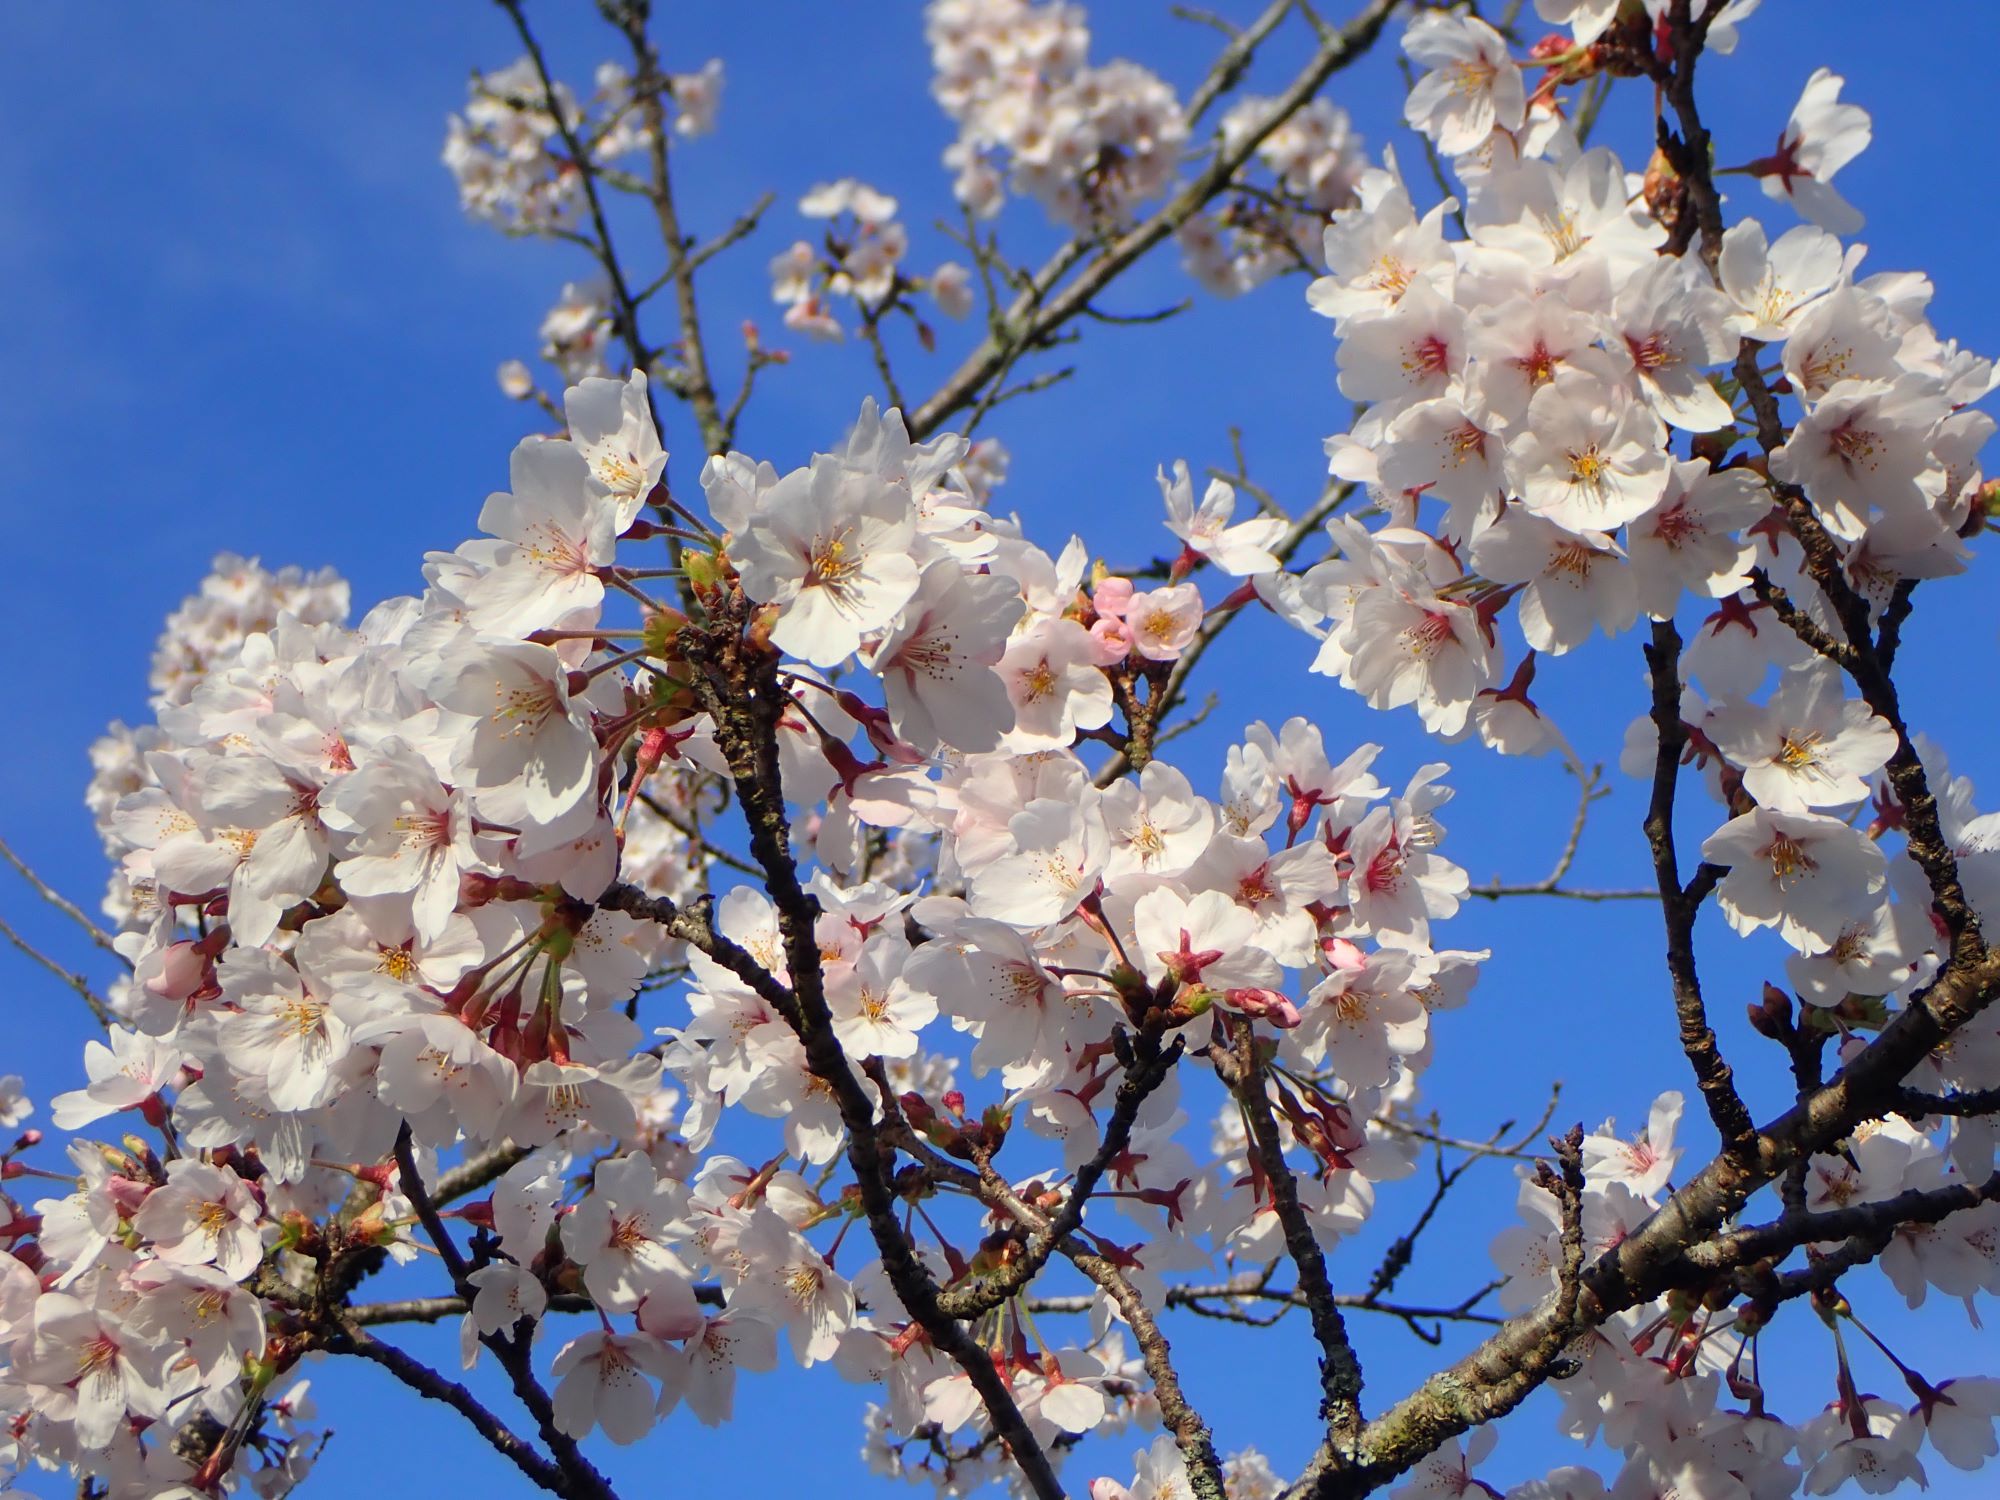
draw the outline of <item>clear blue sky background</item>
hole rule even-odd
[[[222,549],[345,572],[360,606],[417,586],[420,554],[464,539],[531,414],[497,396],[494,365],[533,352],[539,315],[582,263],[570,248],[509,241],[462,218],[436,153],[470,66],[500,67],[518,55],[503,15],[490,5],[364,1],[344,6],[9,6],[0,20],[0,83],[14,126],[1,136],[0,499],[10,543],[0,622],[12,649],[0,830],[60,886],[93,907],[104,875],[81,799],[87,745],[107,719],[144,717],[146,655],[161,620]],[[1053,546],[1076,526],[1099,554],[1131,559],[1160,549],[1155,465],[1227,463],[1227,426],[1242,423],[1254,471],[1283,497],[1316,491],[1322,437],[1344,425],[1328,324],[1306,312],[1297,279],[1152,329],[1089,329],[1079,377],[1059,395],[1005,409],[992,428],[1016,454],[1001,500]],[[803,228],[789,207],[813,181],[854,173],[901,197],[921,270],[950,252],[925,226],[951,206],[937,158],[951,132],[931,101],[918,5],[763,0],[736,8],[663,6],[670,67],[723,55],[730,71],[720,134],[679,153],[686,219],[712,233],[767,187],[781,203],[757,238],[711,271],[705,300],[726,378],[736,369],[730,329],[752,316],[779,338],[762,265]],[[1920,267],[1935,276],[1940,330],[2000,353],[2000,306],[1991,289],[1996,138],[1985,107],[2000,7],[1945,3],[1903,7],[1768,0],[1737,57],[1703,64],[1706,106],[1725,162],[1768,151],[1808,73],[1830,64],[1875,117],[1875,145],[1839,182],[1867,214],[1871,269]],[[1465,1135],[1535,1112],[1550,1078],[1567,1083],[1559,1122],[1640,1121],[1657,1090],[1684,1087],[1651,908],[1516,902],[1468,910],[1443,940],[1497,951],[1471,1009],[1444,1019],[1428,1091]],[[861,1488],[857,1390],[786,1371],[745,1386],[734,1430],[703,1435],[683,1413],[650,1447],[602,1457],[632,1495],[660,1492],[667,1454],[679,1485]],[[397,1494],[518,1479],[440,1408],[421,1409],[373,1368],[323,1368],[316,1375],[334,1429],[315,1489],[364,1484]],[[1436,756],[1409,716],[1378,717],[1306,668],[1310,642],[1258,624],[1209,657],[1224,707],[1184,752],[1199,785],[1247,719],[1313,715],[1334,747],[1376,738],[1391,779]],[[1304,1324],[1260,1336],[1171,1322],[1190,1389],[1226,1451],[1254,1442],[1293,1472],[1311,1448],[1316,1390]],[[1914,718],[1995,791],[1992,585],[1963,579],[1924,587],[1904,657]],[[1573,801],[1559,769],[1457,748],[1450,853],[1481,879],[1538,879],[1561,844]],[[740,441],[785,468],[837,442],[873,381],[861,352],[788,341],[797,359],[767,379]],[[87,1021],[66,991],[10,951],[0,951],[9,1027],[0,1070],[27,1073],[38,1102],[78,1082]],[[1585,758],[1614,762],[1625,722],[1642,708],[1637,639],[1549,662],[1538,686]],[[1489,1166],[1445,1231],[1425,1240],[1402,1290],[1413,1298],[1456,1295],[1487,1277],[1486,1241],[1512,1219],[1513,1179]],[[1094,56],[1132,55],[1189,88],[1217,40],[1148,0],[1099,0]],[[1421,199],[1430,196],[1387,48],[1333,86],[1375,148],[1393,138]],[[1574,879],[1619,886],[1646,879],[1637,790],[1623,783],[1592,821]],[[1932,1378],[1988,1372],[1994,1362],[1952,1309],[1938,1309],[1900,1345]],[[581,0],[532,5],[557,67],[579,82],[613,46]],[[1779,955],[1733,943],[1712,923],[1704,928],[1713,1010],[1733,1019]],[[1373,1406],[1401,1393],[1440,1358],[1394,1325],[1361,1328]],[[1546,1396],[1508,1430],[1488,1477],[1503,1484],[1585,1456],[1550,1437]],[[95,967],[88,948],[0,875],[0,910],[75,965]],[[1598,136],[1641,166],[1650,142],[1648,89],[1625,83]],[[1106,300],[1122,312],[1167,305],[1190,289],[1167,251]],[[1781,1061],[1730,1021],[1740,1072],[1763,1113],[1783,1100]],[[1377,1232],[1336,1263],[1336,1278],[1356,1284],[1417,1203],[1392,1187]],[[1779,1407],[1799,1419],[1832,1394],[1823,1337],[1798,1343],[1803,1386]],[[942,377],[970,331],[945,328],[942,353],[899,352],[899,376],[916,391]],[[695,443],[684,420],[666,434],[681,489],[692,489]],[[1031,205],[1002,223],[1022,257],[1048,237]],[[1130,1475],[1123,1438],[1070,1472]],[[1933,1495],[1992,1491],[1932,1462]],[[450,1340],[418,1332],[412,1347],[449,1364]],[[1279,66],[1304,50],[1297,29],[1270,50]],[[646,259],[639,223],[619,222],[635,261]],[[1901,1394],[1879,1361],[1863,1384]]]

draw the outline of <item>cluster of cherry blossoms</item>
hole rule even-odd
[[[115,871],[104,905],[125,963],[82,1085],[52,1099],[67,1166],[30,1165],[38,1129],[0,1153],[0,1461],[72,1471],[107,1496],[283,1495],[312,1463],[305,1362],[377,1348],[346,1300],[369,1277],[443,1265],[467,1370],[490,1354],[518,1389],[548,1379],[548,1433],[632,1444],[669,1421],[728,1422],[738,1373],[823,1364],[869,1391],[868,1464],[956,1496],[1097,1436],[1168,1427],[1092,1500],[1193,1500],[1195,1453],[1145,1326],[1170,1289],[1291,1261],[1309,1306],[1312,1263],[1370,1224],[1380,1189],[1415,1170],[1425,1070],[1491,954],[1449,942],[1470,879],[1447,855],[1445,763],[1377,778],[1380,746],[1330,743],[1313,716],[1251,722],[1199,778],[1160,753],[1184,666],[1253,604],[1317,640],[1312,669],[1450,742],[1572,754],[1530,692],[1542,661],[1653,621],[1654,710],[1630,726],[1624,765],[1671,796],[1683,765],[1723,810],[1684,886],[1666,832],[1662,900],[1715,904],[1735,934],[1773,933],[1784,965],[1751,1022],[1815,1068],[1856,1058],[1948,972],[1957,936],[1905,787],[1924,782],[1971,916],[2000,923],[2000,818],[1851,671],[1850,631],[1889,619],[1914,581],[1961,570],[1986,503],[1980,464],[1994,367],[1936,335],[1922,276],[1860,273],[1858,217],[1826,183],[1867,141],[1867,118],[1818,73],[1768,156],[1737,168],[1813,221],[1771,239],[1753,218],[1707,233],[1664,154],[1641,175],[1578,138],[1557,89],[1642,54],[1676,24],[1663,0],[1536,0],[1543,19],[1572,28],[1521,59],[1476,15],[1421,7],[1402,39],[1419,76],[1406,106],[1464,190],[1420,213],[1392,155],[1374,168],[1338,106],[1242,97],[1220,118],[1217,149],[1249,155],[1235,193],[1178,226],[1187,266],[1224,295],[1311,268],[1310,307],[1334,323],[1339,393],[1366,409],[1327,449],[1333,479],[1370,503],[1327,519],[1325,556],[1292,564],[1313,526],[1238,508],[1237,486],[1176,464],[1157,473],[1168,559],[1120,574],[1077,535],[1051,551],[989,505],[1007,450],[912,428],[870,397],[842,442],[788,471],[725,443],[676,494],[653,402],[684,370],[651,378],[623,283],[572,283],[541,329],[561,405],[511,361],[502,388],[543,402],[562,432],[523,439],[472,540],[424,559],[422,590],[351,617],[345,582],[221,557],[155,652],[153,724],[99,741],[88,801]],[[1970,1470],[1999,1453],[2000,1379],[1926,1379],[1868,1331],[1828,1283],[1813,1293],[1838,1348],[1830,1404],[1785,1414],[1760,1361],[1783,1256],[1849,1254],[1844,1227],[1755,1268],[1621,1301],[1545,1365],[1564,1434],[1616,1454],[1613,1473],[1569,1466],[1505,1491],[1507,1500],[1758,1500],[1923,1481],[1925,1456]],[[982,218],[1023,192],[1071,229],[1114,230],[1177,180],[1192,125],[1169,86],[1135,63],[1092,66],[1079,8],[1024,0],[933,0],[924,13],[960,202]],[[1918,1107],[2000,1086],[2000,1007],[1970,1014],[1899,1083],[1905,1102],[1804,1153],[1782,1188],[1791,1219],[1980,1190],[1980,1199],[1901,1223],[1872,1253],[1906,1304],[2000,1294],[1991,1113]],[[445,151],[473,216],[537,232],[577,223],[592,171],[714,123],[721,65],[643,85],[608,64],[583,103],[527,61],[476,80]],[[1682,1186],[1681,1094],[1660,1094],[1639,1137],[1579,1127],[1520,1179],[1520,1221],[1492,1242],[1500,1305],[1528,1319],[1576,1299],[1579,1275],[1654,1229]],[[816,187],[798,207],[828,228],[769,264],[788,328],[838,338],[833,299],[852,299],[867,327],[920,291],[955,319],[973,302],[963,266],[913,277],[895,200],[850,177]],[[1398,1500],[1485,1492],[1491,1425],[1402,1460]],[[1045,1339],[1027,1294],[1061,1260],[1088,1285]],[[1236,1500],[1285,1488],[1261,1453],[1207,1459]],[[1877,1343],[1908,1397],[1863,1390],[1842,1327]],[[1709,47],[1725,51],[1756,0],[1697,4]],[[34,1107],[0,1078],[0,1126],[24,1128]]]
[[[655,128],[627,70],[609,61],[598,66],[593,94],[581,101],[564,84],[546,79],[538,59],[525,56],[502,70],[472,74],[465,113],[450,116],[442,160],[457,181],[461,205],[469,215],[504,228],[535,231],[568,228],[585,209],[583,183],[573,152],[580,149],[595,166],[607,166],[651,144]],[[685,139],[705,135],[715,127],[724,80],[721,60],[712,59],[698,72],[665,76],[657,96],[672,104],[671,131]]]
[[[649,603],[633,650],[604,622],[607,600],[641,589],[615,562],[619,542],[680,532],[642,516],[665,466],[641,375],[571,389],[565,439],[527,439],[480,518],[488,536],[428,559],[425,594],[381,603],[354,626],[281,614],[187,681],[126,765],[102,821],[121,868],[112,911],[133,973],[113,991],[117,1025],[87,1049],[88,1086],[54,1102],[61,1130],[149,1123],[164,1146],[75,1144],[76,1190],[16,1214],[6,1230],[23,1295],[10,1309],[22,1460],[217,1480],[241,1445],[153,1441],[197,1403],[224,1434],[246,1430],[266,1379],[316,1347],[308,1330],[271,1328],[265,1301],[357,1245],[414,1255],[399,1164],[507,1144],[522,1154],[484,1202],[450,1210],[491,1235],[467,1318],[467,1352],[579,1293],[612,1322],[561,1344],[551,1366],[558,1424],[631,1442],[684,1398],[702,1421],[726,1417],[734,1369],[768,1367],[779,1332],[797,1360],[888,1385],[884,1434],[977,1428],[987,1417],[964,1373],[919,1339],[878,1266],[843,1275],[805,1231],[853,1216],[780,1163],[826,1164],[844,1140],[839,1102],[763,986],[607,898],[613,886],[688,900],[708,874],[692,830],[703,786],[732,773],[711,714],[693,711],[687,663],[708,648],[700,621]],[[1440,855],[1438,766],[1393,794],[1370,774],[1373,745],[1332,761],[1307,720],[1249,730],[1212,797],[1164,762],[1100,788],[1074,747],[1188,647],[1205,611],[1192,582],[1146,589],[1096,570],[1077,539],[1052,558],[977,504],[957,437],[916,445],[870,404],[844,447],[785,475],[734,452],[703,472],[713,529],[685,533],[697,613],[750,619],[742,649],[769,652],[790,700],[773,729],[780,785],[817,857],[817,978],[846,1057],[941,1146],[971,1127],[942,1035],[960,1031],[1055,1175],[1115,1153],[1122,1262],[1142,1284],[1219,1255],[1275,1253],[1281,1234],[1268,1193],[1230,1190],[1255,1173],[1239,1131],[1203,1163],[1182,1144],[1174,1074],[1105,1142],[1120,1026],[1155,1011],[1170,1025],[1266,1023],[1289,1136],[1324,1168],[1303,1187],[1329,1243],[1368,1216],[1374,1180],[1407,1170],[1407,1154],[1368,1123],[1408,1089],[1429,1054],[1431,1011],[1461,1002],[1483,955],[1433,948],[1432,925],[1455,911],[1466,877]],[[1019,1343],[1009,1371],[1037,1430],[1075,1433],[1132,1417],[1137,1383],[1114,1335],[1082,1348]],[[1161,487],[1184,558],[1242,576],[1275,570],[1270,521],[1233,523],[1227,485],[1194,504],[1184,467]],[[714,930],[782,986],[796,984],[772,899],[745,885],[717,906]],[[688,968],[687,1015],[650,1044],[627,1013],[641,981],[670,964]],[[735,1104],[781,1121],[785,1153],[760,1169],[711,1145]],[[198,1339],[166,1312],[206,1296],[237,1310]],[[839,680],[857,665],[880,680],[880,707]],[[946,1281],[968,1272],[947,1240],[933,1254]],[[169,636],[213,627],[185,609]]]
[[[1288,271],[1325,269],[1320,259],[1325,226],[1334,212],[1353,206],[1366,162],[1364,143],[1344,109],[1328,100],[1316,97],[1258,138],[1231,199],[1218,208],[1190,216],[1177,232],[1186,267],[1206,289],[1227,297],[1247,292]],[[1220,122],[1221,149],[1233,154],[1272,118],[1279,101],[1247,96],[1230,107]],[[1270,173],[1269,184],[1252,182],[1247,174],[1252,162]]]
[[[1189,124],[1171,87],[1140,64],[1122,60],[1092,66],[1087,60],[1090,37],[1082,8],[1059,0],[931,0],[924,15],[934,72],[932,93],[959,128],[959,138],[944,154],[959,202],[982,219],[998,214],[1009,190],[1035,198],[1058,224],[1084,229],[1128,223],[1140,205],[1165,193],[1179,174]]]
[[[1755,693],[1772,655],[1811,655],[1787,629],[1757,630],[1774,606],[1751,589],[1753,572],[1824,626],[1834,615],[1782,518],[1783,486],[1793,486],[1840,550],[1844,577],[1879,609],[1898,582],[1958,571],[1991,418],[1966,406],[1993,388],[1993,365],[1940,339],[1923,317],[1930,283],[1907,273],[1856,278],[1861,252],[1808,225],[1771,241],[1750,218],[1723,234],[1713,277],[1696,256],[1659,253],[1669,240],[1644,180],[1629,175],[1608,148],[1583,149],[1552,112],[1524,103],[1523,77],[1497,34],[1475,18],[1429,13],[1411,26],[1404,47],[1432,69],[1411,94],[1410,115],[1452,159],[1466,188],[1463,239],[1445,235],[1450,199],[1419,215],[1393,164],[1362,179],[1360,208],[1335,215],[1310,303],[1337,326],[1340,392],[1370,406],[1360,425],[1327,444],[1334,475],[1365,487],[1389,520],[1373,531],[1343,527],[1336,560],[1306,577],[1303,597],[1325,623],[1316,666],[1382,709],[1414,703],[1428,729],[1453,736],[1472,724],[1489,745],[1538,752],[1553,740],[1525,691],[1533,653],[1557,655],[1647,617],[1668,620],[1684,592],[1719,602],[1689,654],[1692,668],[1726,674],[1728,692]],[[1737,446],[1765,420],[1782,423],[1780,393],[1798,414],[1766,459]],[[1510,681],[1496,627],[1509,603],[1530,655]],[[1744,340],[1775,346],[1773,368],[1737,363]]]
[[[839,340],[845,331],[829,306],[833,299],[852,299],[869,318],[878,318],[903,292],[921,287],[928,291],[939,310],[952,319],[964,318],[972,307],[971,273],[961,264],[946,261],[920,282],[903,271],[900,263],[908,250],[908,232],[895,218],[896,200],[852,178],[818,185],[799,202],[799,211],[808,218],[829,221],[821,247],[800,239],[770,262],[774,301],[785,307],[784,326],[820,339]],[[920,336],[933,337],[919,319]]]

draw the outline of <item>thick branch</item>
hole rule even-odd
[[[833,1091],[848,1136],[847,1155],[886,1273],[904,1306],[937,1348],[963,1368],[1028,1485],[1041,1500],[1058,1500],[1064,1493],[1047,1455],[1028,1426],[988,1351],[940,1307],[937,1283],[899,1224],[891,1177],[893,1154],[875,1124],[876,1101],[863,1085],[835,1034],[823,987],[820,950],[814,929],[819,905],[803,888],[790,846],[778,765],[778,721],[789,698],[778,681],[773,661],[744,662],[740,653],[740,621],[729,621],[713,640],[682,634],[729,763],[748,830],[751,856],[765,873],[765,890],[777,907],[791,985],[789,991],[766,973],[758,986],[800,1036],[810,1070]]]
[[[1646,655],[1652,686],[1651,714],[1658,738],[1651,802],[1644,826],[1651,850],[1667,939],[1666,957],[1682,1044],[1709,1113],[1729,1156],[1755,1153],[1756,1127],[1734,1084],[1732,1071],[1723,1057],[1707,1017],[1694,954],[1693,929],[1700,902],[1713,877],[1698,872],[1695,883],[1682,887],[1672,825],[1680,759],[1687,740],[1680,707],[1680,636],[1671,620],[1654,621]]]
[[[1265,1085],[1265,1075],[1253,1024],[1243,1020],[1234,1026],[1237,1075],[1235,1093],[1248,1122],[1253,1152],[1260,1165],[1307,1303],[1314,1332],[1321,1347],[1322,1418],[1327,1422],[1329,1450],[1336,1454],[1353,1453],[1362,1429],[1361,1405],[1362,1373],[1329,1282],[1325,1261],[1288,1164]]]

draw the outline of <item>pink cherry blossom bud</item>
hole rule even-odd
[[[1097,583],[1092,596],[1092,605],[1099,615],[1115,619],[1122,619],[1135,591],[1132,581],[1128,578],[1117,575],[1108,575]]]
[[[1321,946],[1323,955],[1332,968],[1339,970],[1358,970],[1366,967],[1366,956],[1359,947],[1345,938],[1333,937],[1322,940]]]
[[[1747,1007],[1750,1024],[1761,1034],[1774,1040],[1784,1041],[1793,1032],[1792,1011],[1790,997],[1782,990],[1767,982],[1763,987],[1762,1000]]]
[[[1106,667],[1117,665],[1126,660],[1131,650],[1131,635],[1122,620],[1105,616],[1094,622],[1089,631],[1091,646],[1090,660],[1096,665]]]
[[[1268,1020],[1281,1029],[1292,1029],[1301,1024],[1302,1017],[1296,1006],[1288,997],[1277,991],[1255,988],[1239,988],[1226,991],[1226,998],[1230,1007],[1243,1014]]]
[[[160,970],[145,982],[148,991],[163,998],[176,1001],[186,1000],[206,985],[209,966],[208,956],[200,952],[192,941],[173,943],[161,956]]]

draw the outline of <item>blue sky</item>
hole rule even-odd
[[[56,883],[92,906],[104,874],[81,798],[88,744],[108,718],[144,716],[146,658],[159,623],[222,549],[345,572],[360,605],[415,587],[422,551],[463,540],[532,414],[496,394],[493,367],[534,350],[536,323],[563,281],[586,271],[573,249],[508,240],[461,217],[437,149],[470,67],[506,65],[518,52],[496,6],[362,2],[341,7],[12,7],[0,75],[17,127],[0,135],[0,282],[12,293],[0,333],[0,507],[12,545],[0,623],[15,646],[0,832]],[[837,442],[873,382],[862,352],[781,338],[763,263],[804,229],[789,208],[813,181],[855,174],[902,198],[920,269],[952,253],[928,223],[953,211],[937,157],[952,133],[930,100],[919,7],[768,0],[751,7],[673,7],[661,33],[671,68],[722,55],[730,71],[720,133],[679,153],[684,212],[694,232],[715,232],[767,187],[780,201],[762,232],[711,271],[705,303],[726,381],[737,368],[730,330],[754,317],[795,359],[766,377],[740,445],[786,468]],[[1328,324],[1305,311],[1297,279],[1148,329],[1090,328],[1062,393],[1003,409],[991,426],[1016,456],[1000,501],[1054,545],[1072,528],[1113,559],[1159,550],[1156,465],[1228,463],[1228,426],[1241,423],[1254,474],[1282,497],[1316,491],[1322,437],[1343,427]],[[1764,154],[1814,66],[1831,65],[1875,119],[1875,145],[1839,181],[1868,217],[1869,267],[1928,270],[1941,332],[2000,353],[2000,304],[1991,295],[1996,135],[1981,106],[2000,35],[2000,6],[1902,8],[1889,35],[1879,6],[1766,1],[1736,57],[1703,63],[1705,107],[1724,162]],[[1684,1085],[1651,910],[1520,901],[1468,909],[1448,941],[1497,951],[1472,1008],[1446,1019],[1427,1091],[1465,1135],[1537,1111],[1548,1079],[1567,1083],[1560,1121],[1640,1120],[1656,1091]],[[1454,764],[1451,853],[1479,879],[1538,879],[1561,845],[1574,799],[1557,767],[1426,744],[1411,716],[1372,716],[1330,682],[1305,675],[1311,643],[1259,622],[1212,652],[1205,670],[1224,702],[1184,752],[1199,785],[1246,720],[1310,714],[1335,748],[1377,739],[1389,780],[1437,757]],[[653,1446],[606,1460],[639,1494],[669,1445],[688,1484],[854,1485],[860,1392],[793,1371],[746,1385],[736,1428],[696,1438],[683,1414]],[[1309,1451],[1316,1389],[1303,1324],[1262,1338],[1174,1322],[1191,1393],[1227,1450],[1255,1442],[1291,1471]],[[1924,586],[1903,657],[1911,715],[1992,791],[1994,591],[1970,578]],[[317,1485],[380,1481],[385,1437],[396,1444],[396,1485],[515,1479],[452,1419],[384,1389],[374,1369],[322,1369],[332,1440]],[[1537,687],[1585,758],[1613,763],[1626,721],[1642,707],[1636,637],[1547,664]],[[87,1022],[67,992],[9,951],[0,951],[14,1025],[0,1068],[29,1075],[38,1101],[78,1082]],[[1415,1300],[1479,1284],[1488,1238],[1511,1220],[1512,1178],[1488,1166],[1448,1234],[1426,1241],[1403,1289]],[[1095,57],[1134,56],[1186,89],[1203,71],[1216,37],[1139,0],[1106,1],[1094,10]],[[1644,883],[1640,797],[1613,774],[1618,795],[1596,808],[1573,879],[1586,885]],[[1399,127],[1401,85],[1386,49],[1333,85],[1374,150],[1392,140],[1425,199],[1417,142]],[[1713,1007],[1730,1027],[1777,954],[1731,942],[1712,920],[1703,926]],[[557,68],[579,81],[613,46],[588,5],[531,5]],[[1360,1330],[1373,1393],[1400,1393],[1441,1357],[1392,1324]],[[1547,1402],[1508,1428],[1491,1476],[1507,1482],[1583,1456],[1548,1436]],[[1898,1346],[1933,1378],[1965,1373],[1963,1324],[1942,1309]],[[1191,289],[1170,250],[1145,263],[1106,303],[1134,313],[1176,302]],[[1650,143],[1650,90],[1622,84],[1598,136],[1638,167]],[[15,885],[0,885],[0,911],[78,967],[93,955]],[[971,335],[943,324],[941,353],[897,350],[906,389],[934,385]],[[1780,1060],[1738,1037],[1739,1073],[1766,1111],[1783,1097]],[[1357,1279],[1418,1203],[1389,1190],[1379,1229],[1335,1267]],[[1002,220],[1003,243],[1030,260],[1050,236],[1031,204]],[[665,434],[685,491],[697,446],[684,420]],[[1804,1341],[1814,1404],[1831,1392],[1820,1342]],[[1974,1495],[1973,1483],[1933,1462],[1933,1495]],[[1128,1471],[1124,1439],[1073,1474]],[[412,1347],[449,1362],[448,1341],[417,1334]],[[644,223],[615,226],[644,264]],[[1280,65],[1304,47],[1296,29],[1271,50]]]

